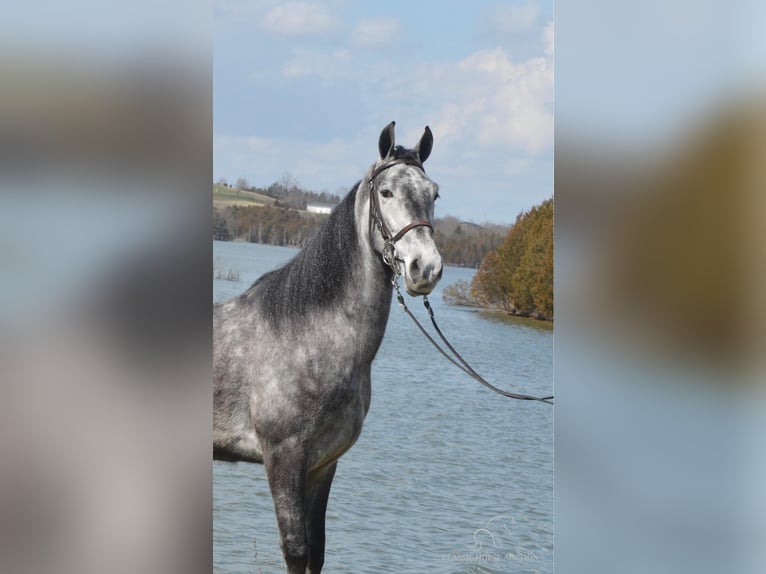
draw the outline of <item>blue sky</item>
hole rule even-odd
[[[347,0],[312,1],[216,0],[214,22],[214,178],[226,177],[231,182],[244,175],[252,185],[267,186],[289,172],[305,188],[345,194],[376,158],[378,133],[391,119],[397,122],[397,142],[412,147],[428,124],[434,132],[434,150],[425,168],[441,188],[437,215],[453,215],[470,221],[511,223],[518,213],[553,195],[553,2],[409,1],[370,2]]]

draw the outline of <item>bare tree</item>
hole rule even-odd
[[[236,183],[237,195],[239,198],[240,192],[240,191],[249,189],[248,180],[244,177],[239,177]]]
[[[283,189],[285,194],[289,193],[291,190],[299,188],[299,183],[297,179],[289,172],[282,173],[282,175],[278,183]]]

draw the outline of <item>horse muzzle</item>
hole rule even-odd
[[[431,258],[427,261],[421,258],[416,258],[409,261],[405,261],[405,287],[408,293],[412,296],[427,295],[431,293],[438,283],[442,276],[443,270],[442,260],[439,256],[435,258]]]

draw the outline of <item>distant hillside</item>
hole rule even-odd
[[[509,227],[491,224],[479,225],[470,222],[460,221],[451,215],[435,220],[435,240],[446,265],[478,268],[486,254],[500,245],[508,231]]]
[[[243,190],[219,184],[213,184],[213,200],[214,204],[223,205],[265,205],[269,206],[274,205],[276,199],[255,191]]]
[[[251,187],[245,178],[239,178],[236,184],[232,185],[222,178],[214,186],[214,201],[220,204],[259,205],[267,205],[277,207],[284,207],[304,211],[309,203],[316,203],[332,205],[338,204],[341,198],[337,195],[324,191],[319,192],[303,188],[298,183],[291,175],[285,174],[281,179],[265,188]]]

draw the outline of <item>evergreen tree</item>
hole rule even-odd
[[[498,248],[485,256],[471,284],[471,295],[476,301],[485,306],[499,308],[513,314],[548,319],[553,319],[553,199],[548,200],[519,215],[504,241]]]

